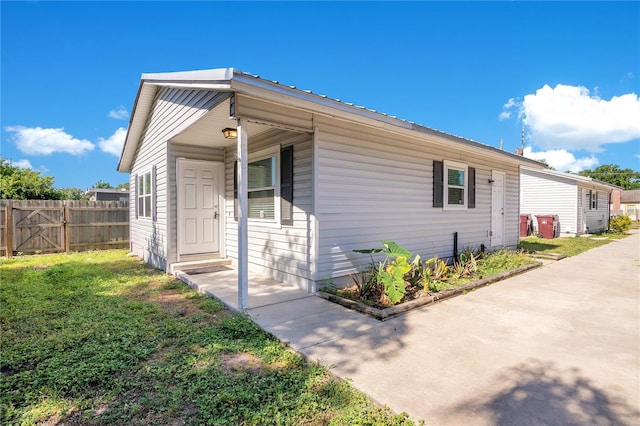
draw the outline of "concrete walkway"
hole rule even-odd
[[[444,302],[380,322],[324,300],[259,277],[250,277],[249,315],[261,326],[309,358],[330,367],[335,375],[351,379],[354,385],[396,412],[406,412],[414,419],[424,419],[427,425],[495,425],[640,424],[640,234],[629,237],[543,267]],[[218,294],[211,288],[222,276],[190,275],[191,285],[219,296],[225,293],[219,283]],[[233,293],[235,283],[232,279],[226,291]],[[226,299],[233,308],[235,293]]]

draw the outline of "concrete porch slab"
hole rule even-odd
[[[229,265],[214,272],[198,273],[187,273],[180,271],[176,272],[176,277],[199,292],[213,297],[219,300],[228,308],[234,311],[238,311],[238,297],[237,270]],[[249,309],[274,305],[293,300],[307,298],[315,298],[312,294],[299,289],[298,287],[286,284],[258,274],[249,273]]]

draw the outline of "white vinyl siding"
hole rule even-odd
[[[585,194],[585,207],[587,207],[584,213],[584,218],[586,227],[585,232],[592,233],[597,233],[607,229],[609,216],[608,211],[608,193],[599,188],[586,186],[583,186],[583,192]],[[590,197],[587,201],[586,197],[590,194]]]
[[[190,90],[171,88],[160,88],[156,93],[155,99],[139,144],[131,170],[130,186],[136,185],[135,177],[155,167],[155,221],[135,220],[135,202],[136,192],[131,191],[132,219],[130,223],[130,241],[132,252],[154,266],[164,270],[168,268],[167,258],[169,246],[168,223],[169,213],[167,208],[168,202],[168,192],[167,181],[175,182],[175,174],[168,176],[168,142],[172,137],[202,116],[223,97],[221,94],[206,90]]]
[[[458,232],[458,245],[460,250],[490,246],[491,206],[491,188],[489,182],[492,168],[506,173],[505,204],[505,245],[513,247],[518,243],[518,221],[519,173],[517,164],[471,153],[462,147],[450,148],[451,143],[435,136],[427,140],[418,140],[333,119],[317,117],[314,121],[317,127],[316,139],[318,155],[316,161],[318,181],[316,185],[318,203],[316,209],[319,225],[318,281],[345,276],[368,262],[369,257],[353,253],[354,249],[378,248],[383,240],[393,240],[425,258],[436,256],[446,259],[453,257],[453,233]],[[433,160],[452,161],[476,168],[476,208],[472,209],[444,211],[433,207]]]
[[[576,235],[582,232],[577,229],[578,217],[578,193],[576,184],[561,177],[542,175],[534,171],[523,170],[521,176],[521,187],[520,210],[522,214],[533,214],[534,229],[538,232],[537,215],[559,215],[560,235]]]
[[[565,177],[539,171],[531,170],[524,168],[521,174],[521,200],[520,209],[521,213],[534,215],[534,227],[537,231],[537,222],[536,215],[559,215],[560,236],[571,236],[602,231],[608,227],[608,200],[609,194],[604,186],[597,186],[571,179],[571,176]]]
[[[312,259],[311,251],[313,236],[310,219],[313,213],[312,182],[312,135],[275,129],[259,135],[249,135],[249,159],[253,160],[252,154],[267,149],[279,149],[285,146],[293,145],[293,226],[282,226],[250,220],[248,224],[248,260],[250,269],[308,290],[312,289],[311,271]],[[233,177],[235,149],[230,147],[226,153],[225,181],[226,185],[226,248],[228,257],[237,260],[237,223],[234,217],[234,198]]]

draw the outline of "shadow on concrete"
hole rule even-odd
[[[493,419],[492,424],[497,426],[528,425],[625,425],[640,424],[640,412],[619,395],[616,389],[600,389],[589,379],[582,376],[579,369],[571,368],[563,370],[555,366],[553,362],[544,362],[537,360],[529,360],[524,363],[498,374],[496,382],[504,384],[504,390],[498,393],[459,403],[452,411],[479,411],[486,412]]]

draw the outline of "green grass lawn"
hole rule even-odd
[[[135,258],[125,257],[126,251],[113,250],[75,254],[27,256],[0,260],[0,371],[1,424],[225,424],[345,424],[412,424],[405,415],[396,415],[374,403],[346,381],[336,379],[322,366],[306,362],[272,336],[262,331],[245,316],[232,314],[216,301],[198,294],[172,277],[149,268]]]
[[[586,237],[566,237],[551,239],[544,239],[536,237],[532,237],[522,238],[517,248],[530,252],[552,253],[563,254],[567,256],[573,256],[594,248],[607,244],[612,240],[626,237],[629,234],[624,234],[602,233],[604,234]]]

